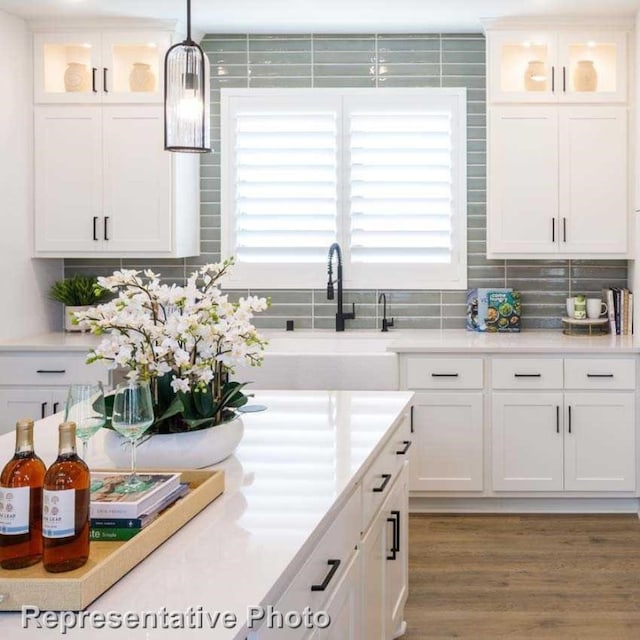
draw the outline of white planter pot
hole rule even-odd
[[[171,434],[157,434],[145,440],[136,448],[136,466],[142,468],[163,469],[202,468],[218,463],[231,455],[242,439],[244,432],[244,425],[240,416],[230,422],[197,431]],[[126,468],[130,466],[130,447],[126,440],[116,432],[109,429],[105,431],[104,445],[106,453],[116,467]]]

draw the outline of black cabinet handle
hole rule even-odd
[[[105,216],[104,219],[103,236],[105,241],[109,240],[108,234],[108,230],[109,216]]]
[[[568,408],[568,433],[571,434],[572,432],[572,409],[570,405]]]
[[[396,521],[395,517],[391,517],[386,519],[388,523],[391,523],[393,527],[393,539],[392,546],[390,550],[390,555],[387,555],[386,558],[388,560],[395,560],[397,555],[396,542],[397,521]]]
[[[552,218],[552,242],[555,242],[555,218]]]
[[[459,377],[459,373],[433,373],[432,372],[431,377],[436,378],[455,378]]]
[[[566,92],[566,68],[564,65],[562,69],[563,85],[563,92]]]
[[[54,414],[58,412],[58,410],[59,402],[54,402],[53,405],[53,412]]]
[[[614,374],[611,373],[607,374],[596,374],[588,373],[586,374],[588,378],[614,378]]]
[[[555,68],[553,65],[551,68],[552,75],[551,76],[551,91],[554,92],[555,92]]]
[[[96,79],[97,69],[98,68],[94,67],[92,69],[92,92],[97,93]]]
[[[410,432],[413,433],[414,433],[414,406],[412,405],[410,409]]]
[[[327,564],[331,567],[322,583],[319,585],[311,585],[311,591],[325,591],[338,569],[340,565],[341,561],[338,559],[328,559]]]
[[[567,234],[566,217],[563,217],[563,242],[567,243]]]
[[[412,442],[412,441],[405,440],[403,443],[405,445],[403,449],[396,451],[397,456],[398,455],[405,455],[408,451],[411,446]]]
[[[107,84],[107,78],[108,68],[104,67],[103,70],[103,90],[106,94],[107,93],[109,92]]]
[[[390,555],[386,556],[387,560],[396,560],[397,555],[400,551],[400,511],[393,510],[391,511],[392,517],[387,519],[387,523],[388,522],[392,523],[393,527],[393,540],[392,547],[390,550]]]
[[[98,216],[93,216],[93,239],[94,241],[98,241],[97,232],[97,226]]]
[[[560,407],[558,406],[556,406],[556,431],[559,435],[560,431]]]
[[[517,378],[541,378],[541,374],[539,373],[525,374],[514,373],[514,377]]]
[[[66,373],[66,369],[54,369],[50,370],[46,369],[39,369],[35,372],[41,374],[62,374]]]
[[[41,402],[41,418],[45,418],[46,414],[46,408],[48,403],[47,402],[43,402],[42,404]]]
[[[373,488],[373,492],[383,492],[391,479],[391,474],[382,474],[383,481],[381,485],[379,487],[375,487]]]

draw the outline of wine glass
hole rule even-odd
[[[136,463],[136,447],[139,439],[152,424],[154,420],[152,397],[148,382],[132,381],[123,385],[118,386],[114,398],[112,418],[112,427],[129,441],[131,446],[131,475],[126,482],[118,487],[117,491],[121,493],[131,493],[141,491],[146,488],[146,483],[135,473]]]
[[[99,382],[95,384],[74,384],[70,385],[65,407],[64,421],[73,421],[76,425],[76,435],[82,442],[82,459],[86,462],[88,450],[88,441],[106,422],[105,400],[102,384]]]

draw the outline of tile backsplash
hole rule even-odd
[[[468,264],[468,287],[512,287],[522,292],[523,328],[555,328],[560,326],[566,297],[580,293],[599,295],[603,287],[627,287],[628,268],[625,260],[606,261],[530,260],[487,260],[486,255],[486,97],[485,40],[483,34],[415,34],[303,35],[206,35],[201,43],[211,62],[211,135],[214,152],[201,157],[201,257],[164,260],[67,259],[64,264],[67,276],[79,272],[107,275],[117,268],[152,268],[171,281],[181,282],[198,265],[219,260],[220,254],[220,87],[449,87],[462,86],[467,88]],[[466,292],[441,290],[387,291],[388,317],[394,317],[396,328],[464,328]],[[299,290],[249,291],[271,297],[271,308],[257,319],[257,326],[284,329],[286,320],[293,319],[297,328],[330,328],[334,326],[335,302],[327,302],[325,290]],[[347,322],[348,327],[373,329],[380,326],[381,309],[377,303],[379,292],[373,290],[345,291],[345,303],[356,302],[357,320]],[[248,291],[233,291],[233,297],[245,295]]]

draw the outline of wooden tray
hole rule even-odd
[[[138,534],[127,541],[90,541],[90,558],[82,568],[63,573],[47,573],[41,563],[24,569],[8,571],[0,568],[0,611],[19,611],[23,605],[32,605],[44,610],[82,610],[152,552],[224,491],[224,471],[181,470],[181,482],[188,482],[191,489],[189,493],[170,507]],[[148,468],[139,471],[152,472]]]

